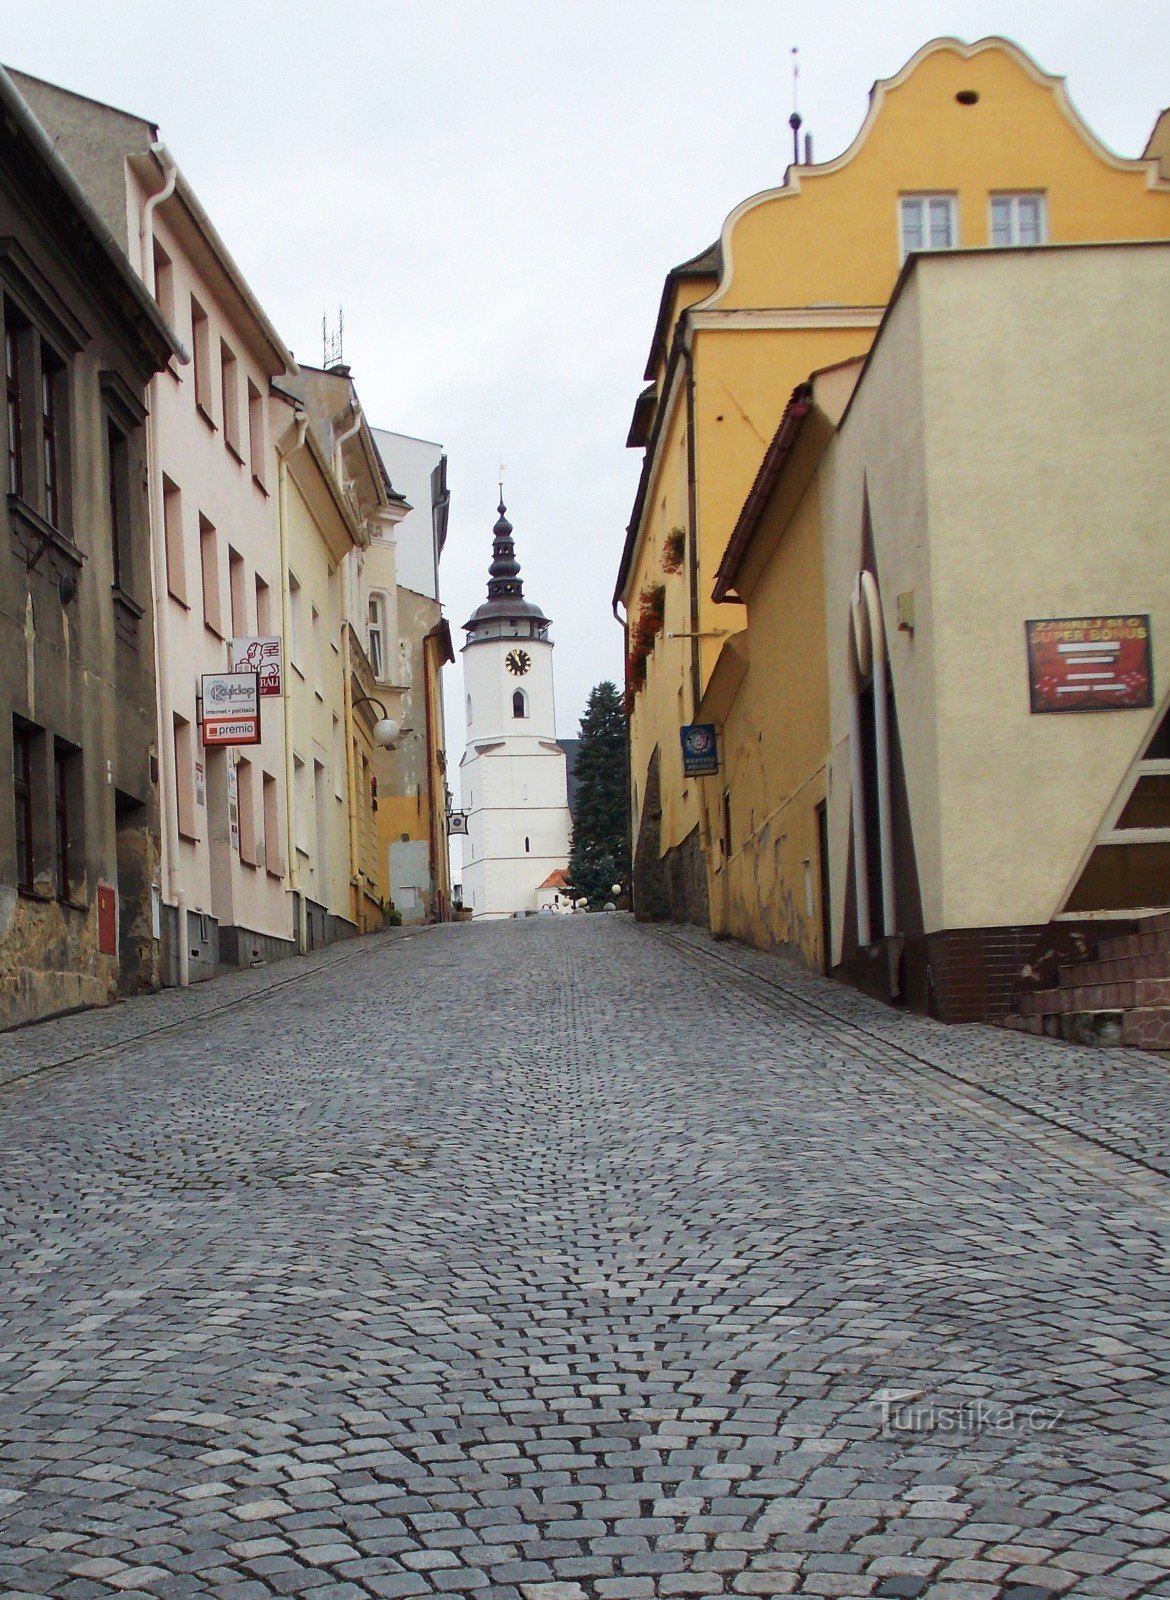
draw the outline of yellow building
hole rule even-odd
[[[639,915],[709,920],[719,828],[709,823],[698,780],[683,778],[679,727],[696,720],[722,650],[743,656],[746,615],[731,593],[722,605],[712,597],[716,570],[792,392],[808,375],[867,352],[907,254],[916,250],[1167,236],[1170,231],[1170,188],[1154,159],[1124,160],[1108,152],[1078,118],[1060,80],[1043,73],[1017,46],[998,38],[970,45],[944,38],[924,46],[896,76],[875,85],[866,121],[848,151],[832,161],[791,167],[782,186],[746,200],[727,217],[718,244],[668,274],[629,443],[646,451],[613,599],[626,611],[635,903]],[[799,861],[816,859],[815,840],[801,842]],[[731,795],[732,825],[743,809]]]

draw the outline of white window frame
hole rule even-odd
[[[387,682],[386,642],[387,638],[387,614],[386,597],[381,591],[371,590],[367,598],[367,618],[366,623],[367,653],[375,679],[380,682]]]
[[[1047,244],[1047,225],[1046,192],[1037,190],[1027,191],[997,191],[989,194],[988,219],[988,242],[994,248],[1009,248]],[[1020,223],[1019,210],[1021,201],[1035,201],[1037,205],[1039,238],[1032,240],[1022,240],[1020,236]],[[995,240],[995,207],[1006,202],[1009,208],[1009,238],[1005,240]]]
[[[900,260],[904,262],[912,251],[927,252],[958,248],[959,234],[958,200],[955,193],[942,191],[900,194],[897,214],[899,235]],[[949,242],[945,244],[934,244],[930,242],[930,210],[932,206],[944,202],[947,207]],[[910,208],[918,208],[921,228],[924,241],[922,245],[908,246],[907,241],[906,218]]]

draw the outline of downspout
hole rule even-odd
[[[876,579],[868,569],[860,576],[869,614],[873,653],[875,727],[877,768],[880,861],[883,907],[883,930],[886,937],[893,937],[896,931],[896,919],[888,685],[888,661],[885,631]]]
[[[692,722],[696,715],[701,698],[701,661],[698,540],[697,535],[697,466],[695,442],[695,391],[693,353],[684,336],[682,348],[686,379],[687,475],[687,510],[688,522],[687,537],[689,586],[691,707]]]
[[[292,732],[291,631],[291,590],[289,581],[287,523],[288,519],[287,476],[287,459],[304,447],[308,425],[308,413],[300,411],[293,417],[297,431],[295,441],[289,450],[282,452],[278,443],[278,513],[281,584],[282,632],[290,659],[283,664],[287,679],[282,700],[286,797],[286,848],[290,891],[293,897],[294,935],[298,953],[305,954],[307,950],[307,937],[304,896],[300,886],[295,837],[295,775]]]
[[[445,921],[439,880],[438,857],[438,820],[436,816],[436,790],[435,779],[436,767],[433,759],[432,696],[430,677],[430,662],[434,653],[429,648],[432,636],[428,633],[422,640],[423,657],[424,723],[425,755],[428,794],[429,830],[429,864],[432,904],[437,914],[434,920]]]
[[[156,373],[151,377],[146,425],[146,450],[148,466],[148,504],[151,527],[151,568],[156,651],[155,669],[159,755],[162,866],[169,902],[175,906],[178,986],[187,987],[190,982],[190,954],[187,927],[187,898],[179,863],[177,776],[173,729],[172,683],[170,665],[165,538],[160,465],[157,459],[156,416],[161,374]],[[143,202],[139,227],[140,275],[147,290],[154,296],[153,216],[158,207],[173,195],[179,169],[164,145],[156,143],[150,147],[164,174],[162,186]]]
[[[341,645],[343,668],[343,697],[346,737],[347,782],[350,843],[350,861],[351,911],[355,928],[361,932],[360,844],[357,808],[357,756],[354,748],[355,738],[354,715],[348,634],[349,621],[343,621],[341,627]]]

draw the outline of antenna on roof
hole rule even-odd
[[[792,47],[791,52],[793,68],[793,110],[788,120],[793,136],[793,164],[800,164],[800,146],[799,133],[803,120],[798,109],[799,47]]]
[[[343,330],[344,326],[343,311],[339,306],[336,330],[329,332],[327,315],[323,315],[322,322],[323,356],[323,368],[329,370],[343,365]]]

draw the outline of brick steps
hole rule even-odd
[[[1087,957],[1059,966],[1056,986],[1020,994],[1015,1012],[1002,1020],[1011,1030],[1084,1044],[1170,1051],[1170,915],[1169,911],[1143,918],[1130,933],[1101,937]]]

